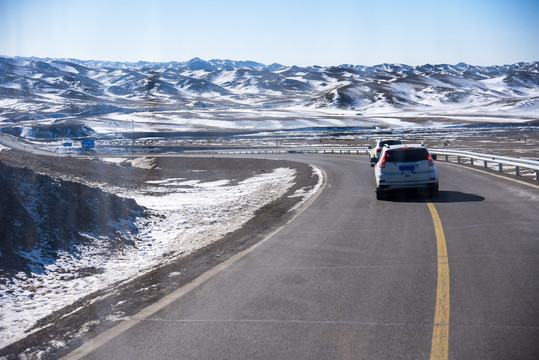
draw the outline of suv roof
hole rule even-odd
[[[405,148],[422,148],[426,149],[426,146],[423,144],[404,144],[400,143],[402,144],[397,144],[393,145],[389,144],[390,145],[384,145],[384,148],[394,149]]]

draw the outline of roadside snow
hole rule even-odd
[[[120,189],[115,191],[117,195],[128,198],[134,198],[138,204],[147,208],[150,216],[138,219],[136,224],[140,231],[136,235],[128,231],[129,224],[114,224],[119,231],[134,242],[134,246],[128,246],[114,254],[106,249],[108,241],[89,233],[83,235],[92,241],[92,245],[79,246],[71,252],[61,252],[58,259],[40,259],[46,265],[44,273],[35,273],[28,276],[23,273],[8,281],[3,280],[0,285],[1,308],[0,313],[0,348],[28,335],[28,331],[40,319],[87,295],[116,283],[129,280],[168,262],[190,253],[241,227],[263,206],[279,198],[293,186],[296,170],[288,168],[277,168],[273,172],[254,176],[234,185],[225,179],[212,182],[186,181],[180,178],[146,182],[147,186],[136,193]],[[321,179],[319,185],[311,191],[298,192],[292,196],[304,197],[304,201],[321,185]],[[81,269],[96,269],[90,274],[80,275]],[[144,161],[132,161],[138,165],[145,166],[151,165]],[[30,255],[38,259],[42,255],[38,251]],[[318,169],[312,170],[322,178]],[[119,159],[110,159],[113,163]]]
[[[311,189],[306,188],[302,188],[297,191],[292,195],[288,197],[299,197],[303,199],[289,211],[294,211],[299,208],[309,199],[315,194],[316,194],[322,185],[324,177],[323,176],[322,170],[311,165],[313,172],[318,178],[317,184]]]
[[[156,168],[156,162],[155,158],[140,157],[142,158],[137,158],[133,160],[129,160],[126,162],[130,162],[133,167],[145,169],[149,169],[158,168],[157,166]]]

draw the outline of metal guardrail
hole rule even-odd
[[[521,176],[521,169],[528,169],[535,173],[535,180],[539,182],[539,161],[537,160],[525,159],[494,155],[477,153],[465,151],[438,149],[429,149],[429,152],[438,156],[445,156],[445,161],[449,161],[450,157],[455,158],[457,163],[463,163],[464,159],[468,159],[471,165],[477,165],[476,160],[485,168],[489,168],[489,164],[494,164],[497,168],[499,172],[503,173],[505,167],[514,168],[517,176]]]
[[[445,156],[445,161],[449,161],[455,158],[457,163],[464,163],[466,158],[471,165],[477,165],[477,162],[482,162],[483,168],[490,168],[489,164],[496,164],[498,171],[502,173],[507,167],[514,168],[516,176],[521,176],[521,169],[528,169],[535,173],[535,180],[539,182],[539,161],[535,160],[516,158],[494,155],[477,153],[466,151],[439,149],[429,149],[429,152],[438,156]],[[246,149],[224,150],[209,150],[187,151],[185,153],[198,154],[331,154],[354,155],[365,155],[369,152],[367,148],[355,147],[357,148],[310,148],[264,149]]]
[[[249,149],[226,149],[220,150],[216,149],[200,150],[185,150],[185,154],[258,154],[330,154],[353,155],[366,155],[366,148],[362,147],[336,148],[304,148],[300,147],[294,148],[263,148],[255,149],[257,148]]]
[[[429,152],[438,156],[438,160],[440,160],[440,156],[444,156],[446,163],[454,159],[458,163],[464,163],[466,158],[471,166],[481,166],[485,168],[491,168],[492,163],[499,172],[503,173],[506,168],[514,168],[516,176],[521,176],[522,169],[527,169],[535,174],[535,180],[539,182],[539,160],[524,159],[465,151],[445,149],[429,149]],[[369,150],[365,147],[348,147],[344,148],[326,147],[295,147],[293,148],[270,148],[248,149],[230,149],[186,150],[184,154],[280,154],[326,154],[349,155],[366,155]],[[0,144],[4,143],[6,146],[19,147],[22,151],[25,146],[17,143],[18,138],[5,134],[0,134]]]

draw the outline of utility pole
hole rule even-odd
[[[132,120],[132,153],[134,153],[135,138],[134,137],[134,120]]]

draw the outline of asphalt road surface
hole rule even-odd
[[[123,322],[67,358],[92,359],[439,359],[539,359],[539,188],[456,166],[438,162],[441,183],[439,197],[431,200],[419,194],[400,194],[386,201],[375,201],[373,171],[363,157],[343,156],[299,155],[295,158],[320,166],[328,174],[325,188],[309,207],[290,223],[250,251],[241,254],[159,304]]]

